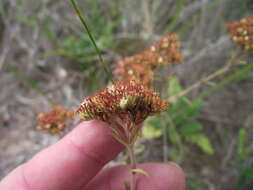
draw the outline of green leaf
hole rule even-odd
[[[253,170],[252,166],[248,166],[250,165],[243,167],[240,172],[239,175],[237,182],[236,188],[234,189],[239,190],[245,190],[248,184],[252,182],[253,178]]]
[[[238,145],[239,149],[239,150],[243,150],[245,146],[246,142],[246,131],[244,129],[240,129],[239,132],[238,136],[239,142],[239,147]]]
[[[201,147],[201,150],[208,154],[213,154],[214,152],[214,150],[211,143],[208,138],[208,137],[202,134],[198,133],[199,134],[190,135],[186,137],[186,141],[187,140],[194,143],[199,146],[200,149]]]
[[[185,0],[179,0],[177,3],[176,7],[175,12],[172,17],[172,19],[169,25],[168,24],[168,28],[167,33],[172,33],[176,24],[181,13],[183,9],[185,4]]]
[[[142,131],[143,136],[148,139],[158,138],[162,136],[162,130],[161,125],[162,127],[162,121],[164,121],[160,118],[162,117],[154,116],[155,117],[151,117],[146,120],[144,124],[144,127]]]
[[[52,19],[51,17],[47,17],[44,22],[42,26],[42,34],[50,41],[55,43],[56,45],[58,42],[58,38],[55,34],[55,33],[51,31],[50,27],[52,24]]]
[[[201,113],[202,107],[201,101],[192,101],[194,102],[187,103],[183,103],[174,105],[174,109],[169,112],[168,112],[173,120],[174,124],[177,126],[183,126],[187,123],[194,121],[199,115]]]
[[[245,130],[244,129],[240,129],[239,131],[238,138],[238,148],[237,152],[239,160],[241,161],[245,160],[248,156],[250,152],[251,151],[247,148],[246,143],[246,135],[247,135]]]
[[[173,96],[181,92],[182,90],[182,88],[179,81],[177,77],[173,76],[171,78],[170,76],[169,83],[169,87],[168,91],[169,90],[168,92],[169,96]]]
[[[178,115],[178,112],[184,112],[181,110],[184,110],[188,104],[191,104],[190,100],[186,97],[182,97],[180,98],[174,102],[172,104],[170,108],[170,109],[167,110],[167,113],[171,115],[172,119],[177,115]],[[177,77],[174,76],[169,78],[169,82],[168,95],[170,96],[174,96],[178,94],[182,91],[182,86],[181,88],[180,82]]]
[[[145,126],[150,127],[156,128],[160,128],[161,127],[163,123],[162,124],[163,120],[161,117],[162,116],[154,116],[152,117],[148,117],[150,118],[146,119],[145,124]]]
[[[131,169],[131,172],[134,174],[138,173],[143,175],[147,177],[149,176],[147,172],[144,170],[140,169],[136,168],[138,169]]]
[[[162,136],[162,129],[160,128],[156,128],[149,126],[150,127],[146,126],[148,127],[144,127],[142,131],[142,134],[144,138],[151,139],[158,138]]]
[[[186,137],[189,135],[191,135],[195,133],[200,132],[203,128],[203,127],[199,122],[193,121],[194,122],[185,123],[182,127],[181,126],[179,130],[182,135]]]
[[[182,141],[180,134],[178,132],[174,127],[170,126],[169,128],[168,126],[168,135],[171,142],[176,145],[179,146],[181,145]]]

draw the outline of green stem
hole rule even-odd
[[[109,71],[108,67],[105,63],[102,57],[102,56],[101,52],[97,46],[95,41],[85,20],[83,15],[81,13],[79,8],[78,7],[76,0],[70,0],[72,5],[75,10],[75,11],[84,27],[84,28],[86,31],[91,41],[95,48],[96,52],[98,55],[100,62],[102,65],[109,79],[112,83],[114,83],[113,79],[112,75],[113,76],[111,72]]]
[[[239,62],[237,61],[236,63],[236,61],[238,57],[239,52],[240,52],[238,48],[234,54],[233,54],[231,58],[226,65],[222,68],[212,73],[206,77],[202,79],[201,79],[195,83],[179,93],[173,96],[169,97],[168,102],[174,102],[180,98],[186,95],[195,89],[196,89],[212,80],[221,75],[229,71],[233,66],[238,65]]]
[[[137,167],[137,163],[134,153],[134,146],[133,144],[127,147],[127,148],[130,159],[131,170],[136,169]],[[130,186],[130,190],[137,190],[136,183],[136,174],[131,172],[132,173]]]
[[[184,6],[185,2],[185,0],[179,0],[176,6],[176,10],[174,16],[173,15],[172,20],[168,27],[168,28],[167,32],[169,33],[173,32],[173,30],[180,15]]]

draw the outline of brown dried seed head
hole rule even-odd
[[[227,24],[227,29],[228,27],[229,34],[233,40],[234,41],[238,44],[242,46],[247,50],[249,51],[253,51],[252,44],[253,46],[253,16],[249,16],[251,17],[244,18],[239,21],[237,21]]]
[[[73,120],[73,112],[66,109],[59,105],[55,105],[51,111],[50,112],[40,113],[38,114],[37,118],[38,126],[35,128],[38,130],[44,130],[54,135],[57,135],[66,128],[66,126],[65,122],[68,120]]]
[[[79,108],[76,112],[82,120],[91,120],[95,119],[103,121],[110,123],[112,119],[117,117],[121,118],[124,117],[131,118],[132,122],[138,124],[144,121],[144,119],[150,115],[158,113],[164,110],[168,107],[168,103],[165,102],[160,99],[158,94],[152,91],[145,87],[141,84],[135,81],[117,81],[115,85],[104,89],[90,97],[86,98]]]
[[[181,44],[176,34],[172,34],[164,37],[148,49],[140,53],[130,57],[128,57],[121,61],[116,62],[116,67],[113,73],[118,79],[131,80],[140,81],[144,86],[151,87],[153,79],[155,69],[161,65],[165,65],[169,63],[182,63],[183,58],[179,50]]]

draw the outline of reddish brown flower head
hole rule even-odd
[[[170,63],[182,63],[183,59],[183,58],[179,50],[180,46],[181,48],[181,43],[179,40],[178,36],[175,34],[169,34],[171,35],[167,35],[162,38],[154,45],[150,48],[150,51],[154,53],[156,56],[157,57],[156,60],[155,64],[160,65],[164,65]]]
[[[158,94],[148,89],[141,84],[137,82],[133,81],[117,81],[116,84],[104,89],[90,97],[84,100],[79,109],[76,111],[80,118],[84,120],[90,120],[95,119],[104,121],[110,124],[114,120],[120,119],[122,121],[129,120],[137,125],[143,122],[145,118],[150,115],[158,113],[164,110],[168,107],[168,104],[160,99]]]
[[[51,111],[49,112],[43,112],[38,114],[37,119],[38,123],[37,130],[45,130],[54,135],[57,135],[66,128],[66,124],[65,124],[67,120],[73,120],[73,112],[66,109],[59,105],[55,105]]]
[[[133,80],[141,82],[144,86],[151,87],[155,70],[159,66],[168,64],[169,63],[182,63],[183,58],[179,50],[181,44],[176,34],[172,34],[164,37],[155,44],[150,48],[140,53],[130,57],[127,57],[123,60],[116,62],[116,67],[113,73],[120,79],[129,80]]]
[[[126,80],[134,80],[140,82],[144,85],[150,88],[154,74],[153,66],[149,63],[154,62],[155,64],[157,58],[152,52],[148,50],[130,57],[124,58],[126,59],[117,62],[117,66],[115,70],[114,69],[114,74],[119,77],[118,78]]]
[[[246,50],[253,51],[253,16],[249,16],[251,17],[244,18],[238,21],[237,21],[227,24],[227,27],[230,35],[233,40],[234,41],[240,45],[242,45]]]

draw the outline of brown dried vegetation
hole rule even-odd
[[[140,83],[133,81],[123,80],[125,81],[117,81],[116,84],[101,90],[101,91],[85,99],[77,111],[77,113],[82,119],[87,120],[97,119],[103,121],[110,123],[111,119],[118,117],[121,119],[127,116],[134,124],[139,124],[148,116],[162,111],[168,107],[168,104],[160,99],[158,94],[152,91],[145,87]]]
[[[242,46],[247,50],[249,51],[253,51],[253,16],[249,16],[251,17],[244,18],[238,21],[237,21],[227,24],[227,27],[229,31],[229,33],[234,42]]]
[[[73,118],[73,112],[66,109],[59,105],[55,105],[51,111],[49,112],[42,112],[38,114],[37,118],[38,126],[35,128],[38,130],[44,130],[54,135],[57,135],[66,128],[66,121],[74,119]]]
[[[144,85],[151,88],[155,69],[158,68],[157,67],[171,63],[180,63],[184,60],[179,50],[181,44],[176,34],[171,34],[165,36],[152,46],[148,49],[140,53],[130,57],[126,57],[126,58],[116,63],[116,69],[114,70],[114,74],[117,78],[127,80],[131,80],[140,81]]]
[[[164,110],[168,107],[168,103],[160,99],[158,94],[152,91],[145,87],[140,83],[133,81],[117,81],[116,84],[106,88],[97,93],[92,96],[85,99],[78,110],[76,111],[80,118],[84,120],[92,120],[94,119],[103,121],[109,124],[108,126],[112,129],[112,135],[120,142],[127,147],[134,144],[136,140],[139,135],[140,130],[142,126],[142,122],[149,116],[160,112]]]

